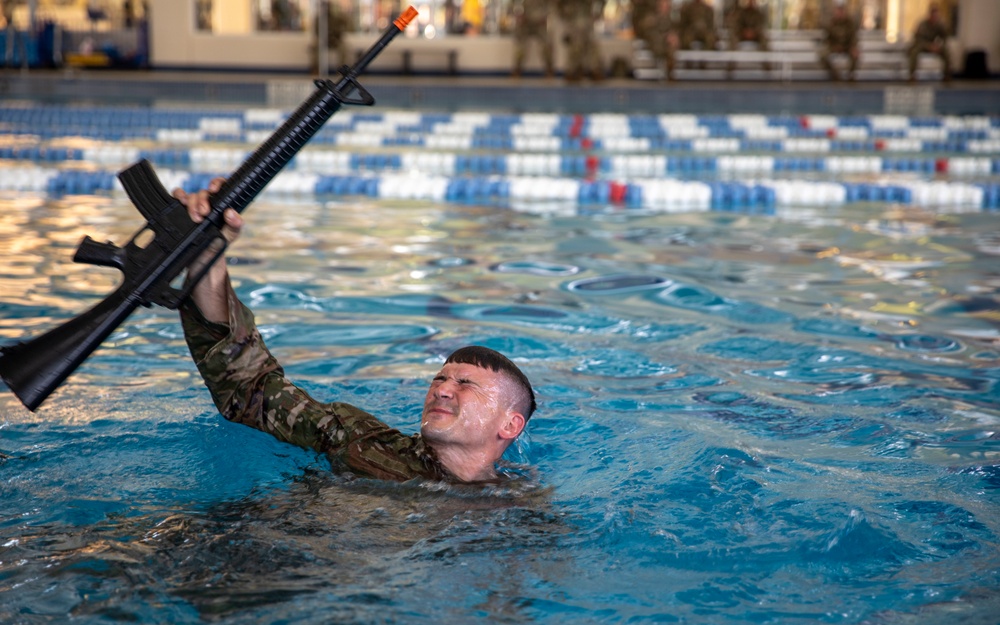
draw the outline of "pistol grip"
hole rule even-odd
[[[80,244],[73,258],[73,262],[115,268],[124,272],[125,263],[122,249],[110,242],[101,243],[87,235]]]

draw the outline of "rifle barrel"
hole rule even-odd
[[[123,269],[124,281],[115,291],[89,310],[33,339],[0,348],[0,376],[28,409],[33,411],[140,305],[166,302],[163,293],[172,290],[171,283],[216,238],[204,235],[211,227],[222,228],[224,208],[234,208],[241,213],[277,174],[343,104],[374,104],[374,99],[356,82],[356,77],[418,13],[410,6],[383,34],[353,67],[346,69],[337,85],[328,80],[316,80],[317,90],[236,170],[210,199],[213,208],[209,218],[197,225],[186,218],[186,210],[175,202],[162,203],[169,196],[147,164],[137,163],[119,175],[138,209],[147,219],[147,229],[172,228],[179,223],[188,225],[173,248],[160,250],[137,257],[128,253],[136,246],[119,247],[85,239],[75,260]],[[356,90],[360,94],[356,99],[348,97]],[[195,282],[201,276],[187,276]]]

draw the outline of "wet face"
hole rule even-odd
[[[508,422],[514,412],[512,405],[511,383],[503,374],[465,363],[447,363],[434,378],[426,395],[422,414],[421,433],[425,439],[432,443],[458,445],[473,449],[495,445],[498,439],[515,437],[521,431],[519,426],[512,436]]]

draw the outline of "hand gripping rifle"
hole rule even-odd
[[[317,89],[209,198],[212,209],[205,221],[196,224],[188,217],[187,208],[164,189],[148,161],[143,160],[122,171],[118,177],[133,204],[148,222],[123,248],[85,237],[74,256],[74,262],[118,268],[124,274],[123,282],[116,290],[92,308],[35,339],[0,348],[0,376],[29,410],[35,410],[138,306],[157,304],[176,310],[213,263],[189,277],[183,290],[171,285],[211,244],[218,246],[217,259],[227,246],[221,231],[226,207],[241,212],[343,104],[372,105],[375,99],[355,80],[357,76],[418,13],[412,6],[392,23],[353,67],[342,66],[340,81],[316,80]]]

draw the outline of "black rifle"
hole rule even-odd
[[[75,262],[118,268],[124,274],[123,282],[116,290],[91,309],[36,338],[10,346],[0,347],[0,377],[29,410],[35,410],[138,306],[157,304],[176,310],[213,263],[209,263],[196,275],[189,275],[182,289],[171,285],[209,246],[218,245],[217,258],[223,253],[227,244],[221,232],[226,207],[242,212],[342,104],[372,105],[375,99],[357,82],[356,77],[418,13],[412,6],[390,25],[375,44],[352,67],[342,66],[339,81],[315,80],[316,90],[209,198],[212,210],[205,220],[197,224],[188,217],[187,209],[163,187],[148,161],[142,160],[118,174],[127,195],[148,223],[123,247],[85,237],[73,258]]]

